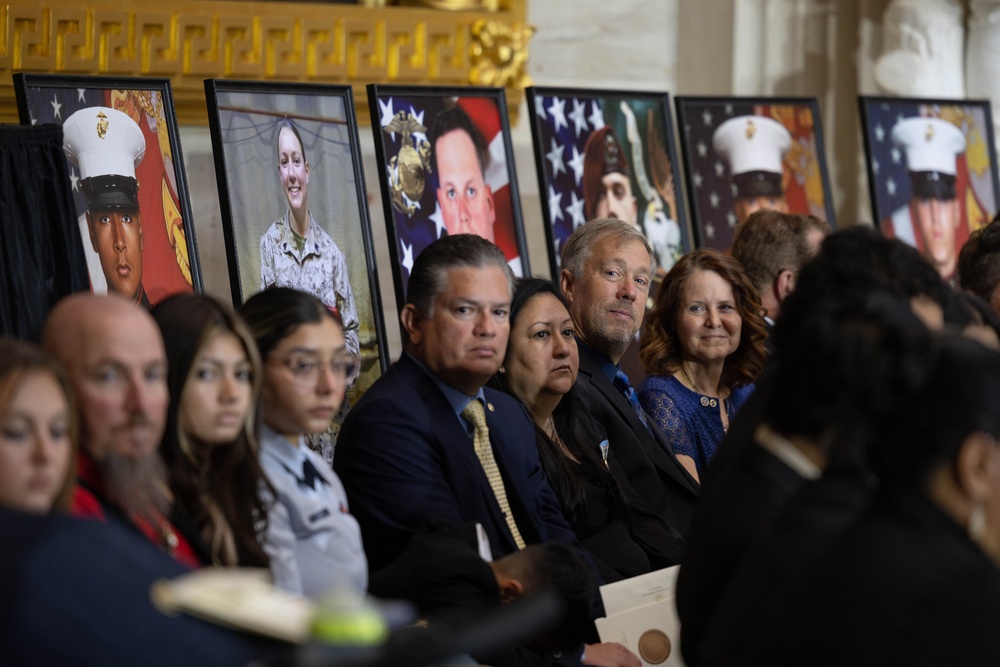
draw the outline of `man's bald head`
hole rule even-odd
[[[136,459],[156,452],[164,428],[168,398],[166,379],[167,361],[159,329],[149,313],[140,307],[115,294],[103,295],[80,293],[68,297],[57,303],[47,318],[42,337],[43,347],[64,364],[73,384],[81,412],[82,434],[81,449],[96,461],[101,462],[111,453],[126,459]]]

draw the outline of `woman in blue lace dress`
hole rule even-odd
[[[766,329],[761,313],[760,297],[738,262],[712,249],[700,249],[683,256],[665,277],[641,340],[640,353],[649,376],[638,390],[641,405],[671,439],[675,452],[686,465],[689,456],[696,469],[689,472],[700,478],[712,458],[732,419],[753,391],[754,381],[764,366]]]

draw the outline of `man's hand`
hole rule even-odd
[[[585,653],[581,664],[601,667],[641,667],[642,663],[639,658],[620,643],[600,643],[585,645]]]

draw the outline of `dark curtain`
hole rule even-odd
[[[62,148],[62,128],[54,125],[38,126],[0,125],[0,335],[37,340],[46,315],[58,299],[73,292],[90,290],[89,280],[66,161]]]

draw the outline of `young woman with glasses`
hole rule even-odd
[[[359,359],[347,349],[343,330],[335,314],[314,297],[294,289],[274,287],[249,298],[240,311],[252,330],[263,364],[261,464],[274,490],[275,501],[269,509],[267,547],[276,586],[314,598],[334,588],[363,592],[367,585],[367,565],[357,521],[350,515],[343,486],[328,464],[305,444],[305,435],[324,431],[339,410]]]

